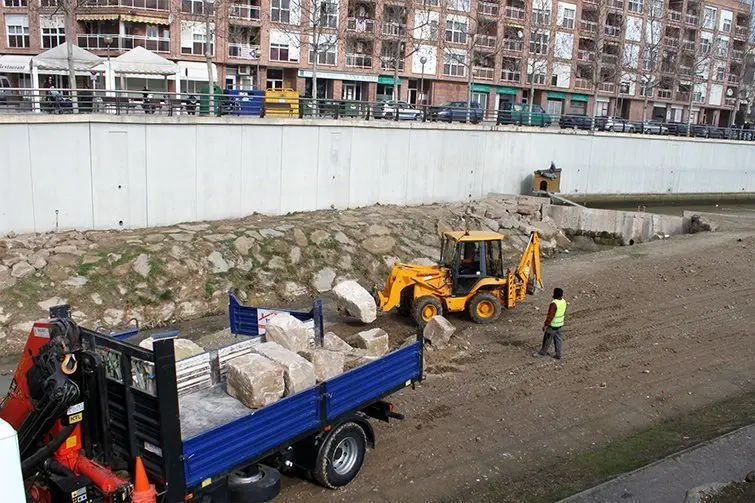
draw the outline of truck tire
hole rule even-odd
[[[423,327],[428,323],[433,316],[443,316],[443,307],[440,301],[434,297],[429,295],[427,296],[423,296],[415,299],[412,305],[412,318],[418,326]]]
[[[492,323],[498,319],[501,313],[501,303],[497,296],[488,292],[479,292],[469,301],[468,309],[470,317],[475,323],[482,324]]]
[[[316,468],[312,474],[316,482],[325,487],[335,489],[346,486],[357,476],[361,469],[363,464],[367,446],[366,435],[362,427],[353,422],[346,422],[335,428],[321,445],[317,455]]]
[[[280,492],[281,485],[280,474],[277,470],[263,465],[253,465],[244,469],[233,472],[228,478],[228,499],[229,503],[261,503],[270,501],[276,497]]]

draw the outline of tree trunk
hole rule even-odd
[[[317,75],[318,67],[318,58],[319,54],[317,51],[317,44],[315,44],[314,58],[312,64],[312,91],[313,105],[312,110],[315,117],[318,115],[318,79]]]
[[[471,106],[472,102],[473,75],[473,69],[472,65],[470,65],[468,74],[467,79],[467,101],[466,105],[467,111],[467,116],[466,118],[467,122],[471,122],[472,116]]]
[[[691,136],[692,116],[692,109],[694,97],[694,90],[695,88],[694,79],[691,79],[690,90],[690,95],[688,103],[688,116],[687,120],[688,124],[687,131],[687,137]]]
[[[396,52],[394,56],[394,78],[392,90],[392,96],[394,101],[398,101],[400,99],[399,88],[399,71],[401,55],[401,42],[397,42],[396,47]]]
[[[208,73],[208,85],[209,89],[208,102],[208,112],[211,116],[215,114],[214,99],[214,90],[215,84],[213,70],[213,65],[212,44],[213,40],[211,28],[211,16],[206,11],[211,4],[206,0],[203,6],[205,10],[205,28],[206,32],[205,51],[205,57]]]
[[[643,114],[642,118],[643,124],[644,127],[644,123],[647,119],[647,109],[649,100],[648,97],[648,90],[646,87],[643,103]]]
[[[67,61],[69,82],[68,86],[70,90],[73,111],[75,112],[78,108],[76,88],[76,81],[75,64],[73,54],[73,46],[75,41],[74,36],[74,23],[73,21],[75,6],[74,0],[70,0],[67,4],[66,11],[64,17],[64,25],[65,35],[67,42]]]

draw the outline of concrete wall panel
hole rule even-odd
[[[241,173],[243,168],[242,159],[242,148],[243,128],[230,126],[198,125],[197,130],[197,143],[196,147],[197,163],[196,189],[197,201],[197,214],[201,220],[213,220],[234,217],[239,217],[244,215],[241,202],[242,194]]]
[[[331,208],[342,209],[348,208],[349,202],[352,141],[352,134],[353,128],[328,128],[319,130],[319,139],[317,165],[317,209],[327,209]]]
[[[282,128],[272,128],[256,125],[242,126],[241,151],[241,169],[239,182],[241,202],[241,213],[247,215],[256,212],[271,214],[279,214],[281,210],[282,164]]]
[[[197,156],[198,128],[193,125],[179,125],[172,127],[148,127],[145,135],[146,155],[147,216],[149,226],[159,226],[204,219],[197,213]],[[202,169],[212,170],[213,166],[203,165]]]
[[[348,206],[353,207],[368,206],[381,201],[386,202],[390,199],[381,199],[381,185],[383,177],[390,178],[391,174],[387,172],[388,167],[383,166],[383,151],[385,147],[384,138],[388,130],[382,129],[353,128],[352,133],[348,195],[349,199]],[[407,174],[404,172],[404,180]]]
[[[18,233],[29,232],[36,230],[35,219],[35,212],[32,188],[34,181],[31,165],[29,141],[29,128],[25,125],[0,125],[0,234],[12,230]]]
[[[317,164],[319,156],[318,148],[320,128],[314,127],[284,127],[282,132],[281,171],[281,200],[280,209],[281,213],[313,210],[317,208],[318,168]]]

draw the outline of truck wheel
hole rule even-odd
[[[364,430],[357,424],[353,422],[345,422],[330,433],[318,452],[315,471],[312,475],[319,484],[330,489],[335,489],[346,486],[357,476],[363,465],[367,442]]]
[[[491,323],[497,320],[501,313],[501,304],[499,298],[488,292],[482,292],[475,295],[471,300],[468,307],[470,317],[475,323],[484,324]]]
[[[397,312],[402,316],[409,316],[411,313],[413,297],[413,288],[406,288],[401,292],[400,299],[400,303],[397,308]]]
[[[412,306],[412,318],[418,326],[423,327],[428,323],[433,316],[443,316],[443,306],[437,298],[428,295],[415,299]]]
[[[276,497],[280,492],[281,485],[280,474],[277,470],[263,465],[252,465],[248,467],[234,472],[228,477],[228,498],[229,503],[261,503],[270,501]]]

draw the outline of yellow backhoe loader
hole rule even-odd
[[[534,231],[515,271],[504,269],[502,250],[503,235],[495,232],[483,231],[454,231],[444,233],[441,251],[440,264],[436,266],[427,266],[396,263],[381,293],[376,285],[374,292],[379,309],[386,312],[396,307],[402,315],[410,315],[419,326],[423,326],[434,316],[452,312],[468,311],[472,320],[478,323],[491,323],[500,316],[502,307],[512,308],[528,294],[534,293],[535,282],[542,288],[539,243],[538,234]]]

